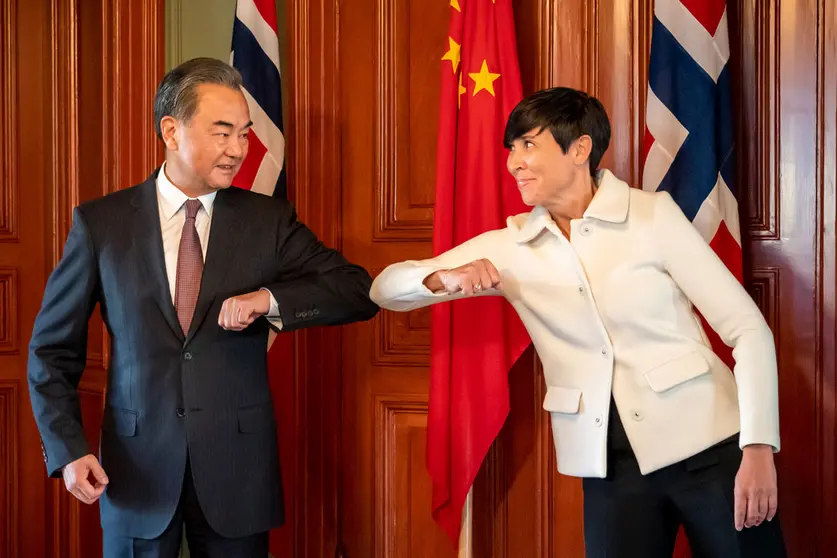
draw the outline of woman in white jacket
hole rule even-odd
[[[550,412],[559,472],[584,478],[584,520],[587,557],[670,558],[678,526],[684,526],[695,557],[785,557],[784,543],[776,515],[777,491],[773,454],[779,450],[778,394],[775,349],[771,332],[755,304],[666,192],[650,193],[631,188],[607,170],[596,170],[610,140],[610,123],[601,102],[577,90],[556,88],[536,93],[519,104],[508,118],[504,141],[510,150],[507,166],[531,212],[509,218],[505,229],[489,231],[433,259],[392,264],[374,280],[370,297],[385,309],[404,311],[468,296],[505,296],[521,317],[543,362],[547,393],[543,407]],[[713,352],[692,305],[732,349],[736,362],[734,374]]]

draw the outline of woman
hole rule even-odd
[[[391,265],[374,280],[370,297],[385,309],[403,311],[468,296],[505,296],[521,317],[543,362],[547,391],[543,407],[550,412],[559,472],[584,478],[584,520],[587,557],[670,558],[678,527],[683,524],[695,557],[786,556],[781,531],[774,518],[778,504],[773,454],[779,450],[777,370],[773,337],[758,308],[666,192],[650,193],[630,188],[607,170],[596,170],[610,140],[610,123],[601,102],[577,90],[557,88],[539,92],[519,103],[508,119],[504,141],[510,151],[507,166],[531,212],[508,218],[507,228],[487,232],[437,257]],[[735,352],[735,376],[713,352],[692,305]]]

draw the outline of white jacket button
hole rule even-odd
[[[594,420],[595,425],[596,427],[600,427],[603,425],[603,421],[601,416],[597,416]]]

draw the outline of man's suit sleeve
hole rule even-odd
[[[378,306],[369,299],[369,292],[372,280],[367,271],[361,267],[350,263],[338,252],[328,248],[319,241],[311,230],[297,220],[296,211],[288,204],[283,207],[283,214],[279,223],[276,255],[282,269],[279,279],[275,284],[265,286],[277,301],[283,331],[315,326],[343,324],[371,319],[379,310]]]
[[[47,469],[50,476],[59,476],[62,467],[90,452],[82,427],[81,414],[77,388],[86,363],[88,321],[98,298],[99,287],[96,260],[87,225],[77,207],[73,215],[73,225],[67,239],[62,258],[48,280],[41,309],[36,319],[29,348],[28,381],[32,406],[38,428],[40,432]]]

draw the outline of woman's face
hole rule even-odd
[[[513,141],[507,161],[507,168],[515,179],[523,202],[530,206],[540,205],[547,206],[563,197],[578,179],[580,173],[589,173],[587,163],[591,141],[588,136],[583,136],[574,141],[565,153],[556,141],[549,130],[545,128],[540,130],[533,130]]]

